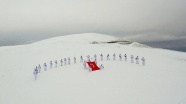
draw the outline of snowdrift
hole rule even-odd
[[[186,104],[186,53],[161,49],[149,48],[141,44],[132,41],[130,44],[121,44],[117,42],[111,44],[106,42],[116,41],[119,38],[100,34],[88,33],[86,34],[78,34],[58,37],[45,40],[27,45],[3,47],[0,48],[0,104]],[[83,63],[80,63],[80,56],[82,55],[85,61],[88,54],[92,59],[96,53],[98,60],[98,65],[103,64],[105,68],[102,70],[91,72],[83,68]],[[139,56],[140,58],[145,57],[147,65],[143,66],[141,60],[139,65],[130,62],[130,55]],[[42,68],[37,80],[34,80],[33,71],[35,67],[40,64]],[[68,58],[69,56],[71,59],[71,64],[60,66],[60,59]],[[58,64],[57,68],[49,68],[49,62],[58,60]],[[43,63],[48,63],[47,71],[43,70]],[[77,63],[73,63],[73,57],[77,57]],[[106,55],[110,54],[110,60],[106,60]],[[116,53],[116,61],[113,60],[113,54]],[[124,61],[124,54],[127,54],[127,61]],[[100,60],[100,54],[103,54],[103,61]],[[119,60],[119,54],[122,54],[122,61]],[[105,44],[91,44],[92,42],[103,43]]]

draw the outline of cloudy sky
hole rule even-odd
[[[47,38],[64,35],[82,33],[99,33],[123,37],[134,40],[134,41],[143,42],[166,41],[184,39],[186,40],[186,0],[0,0],[0,46],[4,45],[29,43],[32,42]]]

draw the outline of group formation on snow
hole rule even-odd
[[[87,60],[84,60],[82,55],[81,57],[80,55],[80,63],[83,63],[84,69],[88,69],[90,70],[89,66],[88,68],[87,66],[87,62],[94,61],[97,65],[97,56],[95,53],[94,58],[90,58],[90,56],[89,55],[85,56],[87,57]],[[66,65],[70,65],[71,64],[71,60],[69,56],[68,58],[61,59],[59,60],[60,64],[60,66]],[[35,80],[37,79],[38,72],[39,74],[41,71],[41,66],[40,64],[34,68],[34,72],[33,72]],[[134,57],[132,54],[130,57],[130,62],[133,63],[134,63],[134,60],[136,64],[140,64],[139,63],[140,58],[138,56]],[[52,61],[49,62],[49,66],[51,70],[53,67],[57,68],[58,66],[58,62],[56,59],[54,62]],[[119,60],[122,61],[122,60],[127,61],[128,59],[128,58],[127,54],[124,54],[124,57],[122,57],[122,54],[119,54]],[[46,71],[47,71],[48,66],[47,63],[44,63],[43,66],[43,70]],[[142,64],[144,67],[145,65],[145,58],[143,57],[141,58]],[[103,61],[104,59],[104,58],[103,54],[100,54],[100,60]],[[110,56],[108,53],[106,56],[106,60],[110,60]],[[113,56],[113,60],[116,60],[116,55],[114,52]],[[105,68],[104,67],[102,64],[98,67],[101,69]],[[74,64],[76,63],[76,57],[73,58]],[[125,58],[123,59],[121,58]]]

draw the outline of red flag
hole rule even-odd
[[[100,69],[96,64],[95,62],[87,62],[87,63],[92,70],[93,71],[100,70]]]

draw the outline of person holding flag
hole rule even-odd
[[[101,64],[99,67],[100,69],[104,69],[104,66]]]
[[[95,63],[97,64],[97,59],[95,59]]]
[[[94,57],[96,61],[97,58],[97,55],[95,53]]]
[[[87,59],[87,61],[90,61],[90,56],[88,54]]]
[[[85,70],[86,68],[86,64],[87,62],[85,60],[83,64],[84,68]]]

